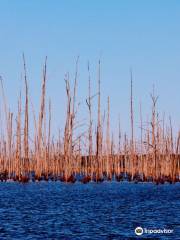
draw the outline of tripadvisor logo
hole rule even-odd
[[[143,228],[141,227],[136,227],[135,232],[135,234],[139,236],[143,234]]]
[[[139,236],[143,234],[171,234],[173,233],[173,229],[164,229],[166,228],[162,229],[150,229],[144,228],[144,229],[141,227],[136,227],[135,230],[135,234]]]

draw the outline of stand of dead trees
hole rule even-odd
[[[135,137],[134,124],[133,74],[130,71],[130,122],[131,134],[129,139],[127,134],[122,133],[119,118],[118,135],[118,142],[116,146],[115,137],[110,128],[110,98],[107,99],[107,111],[102,114],[101,105],[101,62],[98,63],[98,92],[92,95],[90,66],[88,62],[88,94],[86,102],[88,113],[88,124],[87,131],[77,134],[76,129],[81,125],[77,120],[78,105],[77,101],[78,59],[77,59],[73,86],[71,86],[69,74],[65,74],[65,86],[67,101],[66,107],[61,106],[66,112],[64,131],[61,137],[60,130],[57,140],[52,136],[51,123],[51,100],[47,104],[46,97],[47,67],[47,58],[43,67],[40,107],[37,118],[29,94],[28,80],[25,59],[23,55],[24,81],[24,92],[21,91],[18,98],[17,114],[12,113],[9,108],[5,94],[2,77],[1,80],[1,109],[0,120],[1,124],[0,141],[0,181],[17,181],[22,182],[46,180],[58,180],[66,182],[74,182],[78,180],[84,183],[91,181],[99,182],[115,180],[120,181],[124,180],[138,182],[143,182],[152,181],[157,183],[162,183],[166,182],[173,183],[180,181],[180,131],[175,135],[172,129],[172,121],[169,117],[169,124],[165,126],[165,118],[161,119],[157,109],[157,104],[158,98],[155,94],[154,89],[151,95],[152,105],[150,121],[147,118],[146,125],[143,121],[142,109],[140,103],[140,131],[141,129],[140,141]],[[94,106],[97,99],[97,124],[93,118]]]

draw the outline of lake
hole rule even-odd
[[[180,183],[159,185],[155,185],[151,183],[141,183],[137,184],[124,182],[120,183],[116,182],[104,182],[100,184],[95,183],[83,184],[79,183],[71,184],[67,184],[59,182],[42,182],[23,184],[12,182],[0,183],[0,239],[40,239],[81,240],[90,239],[88,240],[118,239],[122,240],[129,239],[180,239]],[[169,233],[146,233],[145,231],[160,230],[166,229],[174,232]],[[135,234],[135,227],[142,227],[144,232],[140,237]]]

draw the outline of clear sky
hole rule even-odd
[[[149,94],[154,83],[159,99],[158,106],[160,113],[166,112],[167,117],[171,114],[175,128],[179,127],[180,117],[180,1],[176,0],[105,0],[34,0],[27,1],[21,0],[0,0],[0,74],[3,78],[7,96],[12,110],[16,112],[18,90],[23,87],[22,76],[23,69],[22,60],[22,52],[25,54],[28,71],[28,79],[32,100],[37,111],[40,91],[42,65],[47,54],[48,60],[48,97],[52,97],[54,130],[58,126],[62,127],[63,118],[65,110],[65,102],[64,75],[68,70],[73,81],[76,57],[80,55],[78,83],[78,99],[81,103],[79,116],[80,120],[87,119],[85,101],[87,94],[87,83],[88,79],[87,62],[90,61],[93,93],[96,93],[98,59],[101,59],[102,101],[102,109],[106,109],[107,96],[110,95],[111,105],[111,114],[112,128],[116,129],[119,113],[120,115],[123,129],[129,131],[129,107],[130,79],[129,68],[133,69],[135,117],[135,126],[139,127],[139,102],[142,102],[144,121],[150,110],[151,105]],[[94,99],[94,106],[97,100]]]

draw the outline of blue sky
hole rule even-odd
[[[22,59],[22,53],[25,53],[28,72],[28,78],[32,101],[38,111],[42,66],[46,55],[48,59],[48,95],[52,100],[54,129],[62,126],[65,109],[65,101],[64,74],[68,71],[73,82],[76,57],[80,55],[78,82],[78,100],[81,104],[78,116],[80,120],[87,119],[85,100],[87,93],[88,76],[87,69],[87,62],[90,61],[93,93],[96,93],[98,59],[101,59],[102,95],[102,109],[106,109],[107,96],[110,95],[112,129],[116,129],[119,115],[120,113],[123,130],[129,130],[129,101],[130,79],[129,68],[133,69],[135,117],[135,126],[139,128],[139,102],[142,102],[144,122],[150,112],[151,104],[149,94],[154,83],[159,99],[158,106],[160,113],[166,112],[167,118],[171,113],[173,124],[175,129],[179,128],[180,116],[180,40],[180,1],[154,0],[145,1],[139,0],[85,0],[51,0],[33,0],[29,1],[19,0],[0,0],[0,74],[3,78],[7,96],[12,110],[16,112],[18,90],[23,87],[22,74],[23,70]],[[94,99],[94,108],[95,110],[96,99]]]

